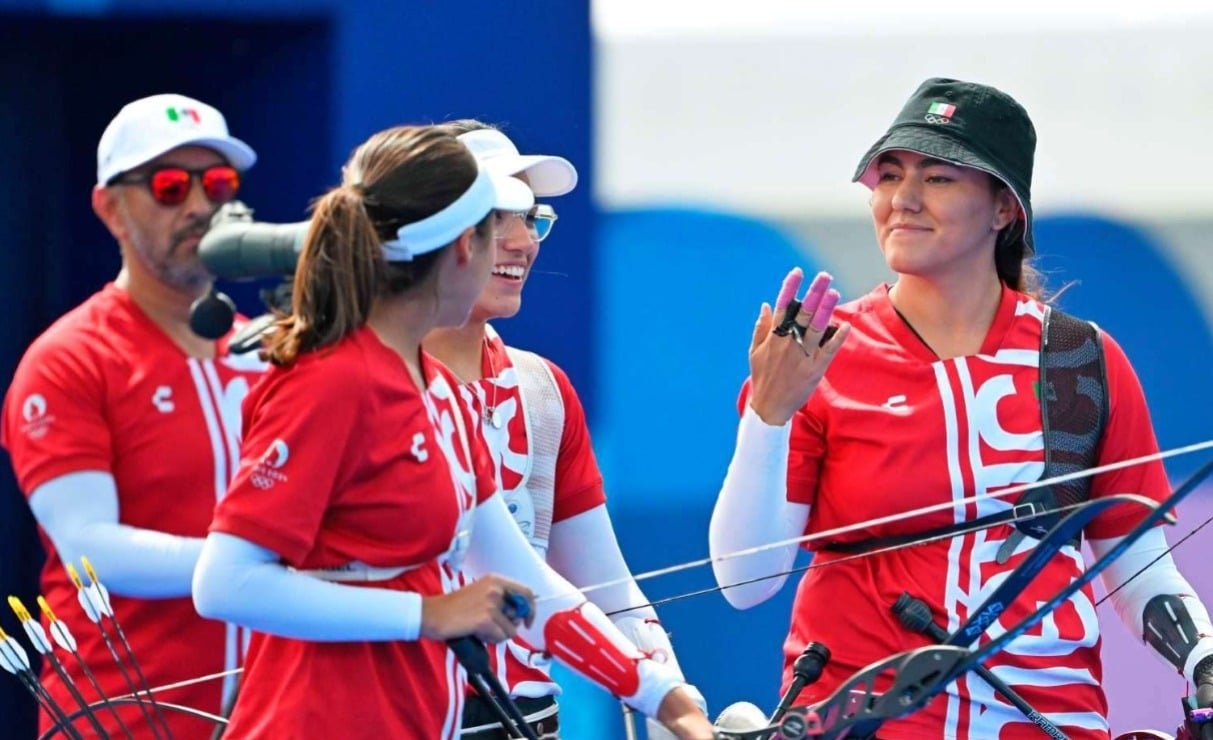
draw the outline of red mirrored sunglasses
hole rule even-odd
[[[217,165],[202,169],[193,169],[171,166],[161,167],[142,174],[122,174],[111,180],[110,184],[146,184],[156,202],[165,206],[175,206],[185,202],[189,195],[193,179],[198,179],[208,200],[214,204],[224,204],[235,198],[240,186],[240,173],[233,167],[226,165]]]

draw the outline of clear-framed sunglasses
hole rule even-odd
[[[504,239],[505,231],[502,225],[506,222],[509,217],[515,217],[523,221],[528,232],[539,242],[544,241],[550,233],[554,224],[558,217],[553,207],[546,204],[536,204],[527,211],[512,212],[498,211],[499,220],[498,239]]]

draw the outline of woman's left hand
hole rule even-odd
[[[785,277],[773,311],[769,304],[763,303],[754,331],[750,352],[751,390],[750,405],[762,420],[773,427],[785,424],[813,393],[831,361],[849,333],[850,325],[843,323],[831,338],[825,339],[831,316],[839,300],[838,292],[829,288],[832,278],[828,273],[818,273],[793,319],[795,325],[783,326],[783,313],[793,301],[803,279],[801,268],[795,268]]]

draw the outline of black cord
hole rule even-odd
[[[1182,544],[1202,529],[1211,522],[1213,522],[1213,516],[1209,516],[1205,521],[1189,532],[1185,536],[1169,547],[1162,553],[1136,572],[1122,583],[1095,602],[1096,608],[1113,595],[1118,592],[1142,574],[1160,560],[1171,553]]]

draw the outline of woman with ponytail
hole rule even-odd
[[[200,614],[253,629],[241,689],[225,737],[457,738],[467,678],[446,641],[468,635],[495,643],[517,635],[586,673],[639,710],[663,721],[682,738],[712,737],[710,727],[674,672],[641,654],[574,588],[544,565],[524,541],[498,493],[494,471],[458,380],[420,346],[432,328],[463,324],[493,267],[496,213],[526,211],[534,202],[529,188],[514,178],[492,175],[453,135],[434,127],[398,127],[376,134],[358,148],[345,167],[343,183],[317,201],[296,268],[291,313],[280,320],[265,349],[273,367],[244,404],[243,455],[227,495],[220,501],[194,577],[194,602]],[[509,604],[527,601],[525,620]]]
[[[890,609],[904,592],[926,603],[939,629],[954,631],[1027,554],[1042,531],[1008,521],[1019,496],[964,504],[962,500],[1072,471],[1148,455],[1158,450],[1141,386],[1122,350],[1104,331],[1048,307],[1028,259],[1035,249],[1030,191],[1036,136],[1027,112],[1012,97],[987,85],[932,78],[918,88],[885,135],[864,155],[853,178],[871,189],[870,206],[879,247],[897,279],[841,307],[825,273],[816,276],[798,308],[799,270],[787,276],[774,307],[762,305],[750,350],[751,376],[743,388],[736,448],[710,523],[710,546],[713,557],[886,517],[894,520],[807,545],[817,553],[797,592],[785,652],[785,686],[794,661],[810,641],[823,642],[833,654],[820,679],[796,698],[801,705],[824,699],[849,676],[876,661],[934,641],[901,625]],[[1035,711],[1019,708],[976,676],[962,677],[926,708],[880,728],[882,738],[1035,738],[1047,734],[1086,740],[1108,739],[1107,704],[1100,683],[1099,625],[1089,587],[989,661],[989,667]],[[1103,576],[1110,591],[1160,556],[1157,563],[1111,600],[1137,636],[1147,622],[1174,634],[1164,602],[1199,641],[1150,644],[1196,685],[1213,679],[1213,629],[1207,612],[1169,558],[1161,528],[1135,543]],[[713,565],[729,602],[748,609],[774,595],[784,583],[798,548],[791,544]],[[1130,492],[1161,501],[1170,491],[1162,463],[1153,462],[1034,492],[1030,503],[1048,510],[1090,498]],[[1081,573],[1084,562],[1075,542],[1064,549],[1000,617],[1002,627],[1014,625]],[[1096,553],[1107,552],[1145,513],[1120,505],[1097,517],[1084,533]],[[896,517],[932,505],[940,506],[932,515]]]

